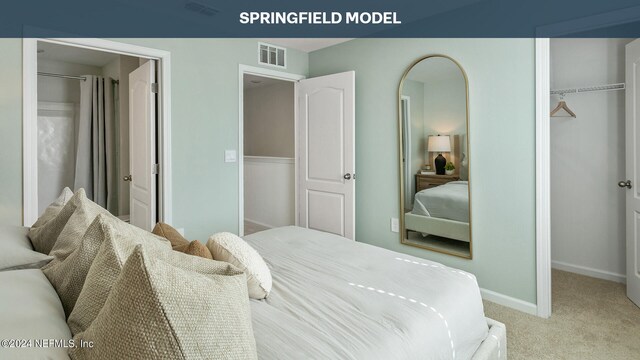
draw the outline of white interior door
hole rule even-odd
[[[350,71],[300,81],[298,88],[299,114],[298,128],[299,158],[299,197],[299,224],[303,227],[334,233],[355,240],[355,72]]]
[[[130,174],[128,180],[130,184],[130,220],[131,224],[150,231],[156,222],[156,214],[157,210],[156,197],[157,175],[155,170],[156,158],[156,95],[153,91],[152,86],[155,82],[155,61],[148,61],[129,74],[129,108],[130,150]]]
[[[626,170],[627,178],[618,184],[622,187],[627,187],[626,202],[626,232],[627,244],[626,248],[627,254],[627,295],[635,304],[640,306],[640,175],[640,96],[640,40],[635,40],[626,46]]]

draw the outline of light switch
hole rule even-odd
[[[391,231],[397,233],[399,232],[399,219],[397,218],[391,218]]]
[[[236,151],[234,150],[225,150],[225,162],[229,163],[236,162],[237,160]]]

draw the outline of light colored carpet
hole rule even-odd
[[[603,360],[632,359],[640,359],[640,309],[627,298],[624,284],[597,279],[557,270],[552,271],[552,315],[550,319],[543,319],[485,301],[485,315],[503,323],[507,326],[507,351],[509,359],[578,359],[582,360],[593,359]]]

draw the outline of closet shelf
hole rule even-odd
[[[616,84],[611,84],[594,86],[577,88],[572,88],[552,90],[550,92],[551,95],[560,95],[562,96],[566,94],[577,93],[589,92],[610,91],[625,90],[625,83],[618,83]]]

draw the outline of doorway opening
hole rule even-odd
[[[243,74],[243,126],[244,132],[242,145],[243,149],[244,197],[244,236],[271,228],[296,224],[296,167],[295,82],[251,74]]]
[[[167,104],[170,94],[168,83],[169,54],[161,51],[96,39],[24,39],[24,224],[29,227],[66,186],[73,190],[84,189],[88,198],[121,219],[149,231],[158,221],[170,221],[170,164],[169,117]]]
[[[628,160],[635,148],[629,141],[634,142],[634,136],[629,137],[631,109],[626,103],[632,86],[627,73],[632,56],[634,39],[603,38],[599,39],[550,39],[550,155],[551,265],[554,277],[561,275],[556,271],[565,271],[600,279],[626,284],[628,297],[633,301],[640,301],[640,296],[634,300],[633,287],[637,276],[629,276],[638,272],[629,270],[629,261],[635,262],[635,256],[629,254],[635,235],[629,233],[629,198],[631,186],[627,187],[627,179],[634,179],[634,164]],[[640,55],[640,44],[636,42],[637,51]]]

